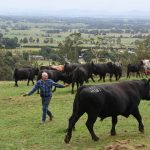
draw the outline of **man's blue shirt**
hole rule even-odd
[[[36,90],[40,89],[40,96],[43,97],[51,97],[52,95],[52,86],[54,86],[60,88],[64,88],[64,85],[59,84],[50,79],[46,80],[45,81],[41,79],[41,80],[38,81],[33,88],[28,94],[29,96],[33,94]]]

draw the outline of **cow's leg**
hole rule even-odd
[[[53,92],[57,91],[56,90],[56,85],[52,91]]]
[[[138,108],[136,108],[132,114],[136,119],[138,121],[139,125],[139,131],[143,133],[144,133],[144,126],[142,122],[142,117],[141,116]]]
[[[83,84],[83,82],[81,82],[80,85],[81,87]]]
[[[140,73],[141,78],[143,78],[143,72],[141,70]]]
[[[34,82],[32,78],[31,80],[33,85],[34,85]]]
[[[73,119],[73,118],[75,114],[75,112],[73,112],[73,113],[69,119],[69,120]],[[68,127],[65,131],[65,133],[68,132]],[[73,128],[73,131],[75,131],[75,125]]]
[[[136,78],[138,78],[139,77],[140,79],[140,73],[138,71],[136,74]]]
[[[145,71],[145,75],[147,79],[147,75]]]
[[[79,83],[77,82],[76,81],[77,89],[77,91],[79,87]]]
[[[75,82],[72,82],[72,94],[74,94],[74,86]]]
[[[116,81],[120,80],[119,79],[119,76],[116,72],[115,77]]]
[[[66,142],[64,143],[69,143],[70,140],[72,136],[72,130],[74,129],[75,125],[75,124],[78,120],[84,113],[85,112],[80,113],[82,112],[78,113],[80,112],[76,113],[72,113],[74,114],[70,117],[69,122],[68,128],[67,131],[67,136],[66,134],[64,141]]]
[[[130,73],[131,72],[127,71],[127,78],[130,78]]]
[[[112,136],[116,135],[116,132],[115,127],[117,123],[117,116],[112,116],[112,127],[111,132],[110,132]]]
[[[110,74],[110,82],[112,82],[112,78],[113,74],[111,72]]]
[[[104,74],[103,77],[103,82],[105,82],[105,78],[106,74]]]
[[[97,81],[101,81],[102,77],[101,73],[100,75],[99,73],[99,80]]]
[[[98,117],[94,114],[88,114],[88,118],[86,124],[87,127],[91,135],[92,139],[92,140],[96,141],[100,140],[99,139],[96,135],[93,129],[93,126],[97,118]]]
[[[15,79],[15,86],[17,86],[18,88],[18,84],[17,81],[19,81]]]
[[[95,81],[93,77],[93,75],[91,75],[90,78],[91,78],[94,83]]]
[[[28,79],[27,86],[29,86],[30,79]]]
[[[149,70],[147,68],[146,70],[145,68],[144,73],[147,79],[147,73],[145,73]]]

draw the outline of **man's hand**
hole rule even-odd
[[[27,93],[22,95],[24,96],[24,97],[29,95]]]
[[[70,84],[64,84],[64,87],[66,87],[70,86]]]

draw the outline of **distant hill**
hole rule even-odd
[[[93,11],[87,10],[69,9],[56,11],[44,10],[46,11],[41,10],[37,11],[27,10],[12,10],[8,9],[10,10],[0,10],[0,15],[9,15],[26,16],[46,16],[63,17],[88,17],[103,18],[107,17],[124,18],[150,18],[150,11],[144,11],[134,10],[125,12],[115,11],[97,11],[99,10]]]

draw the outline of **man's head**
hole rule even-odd
[[[45,72],[42,73],[42,78],[43,80],[47,80],[48,78],[48,74]]]

